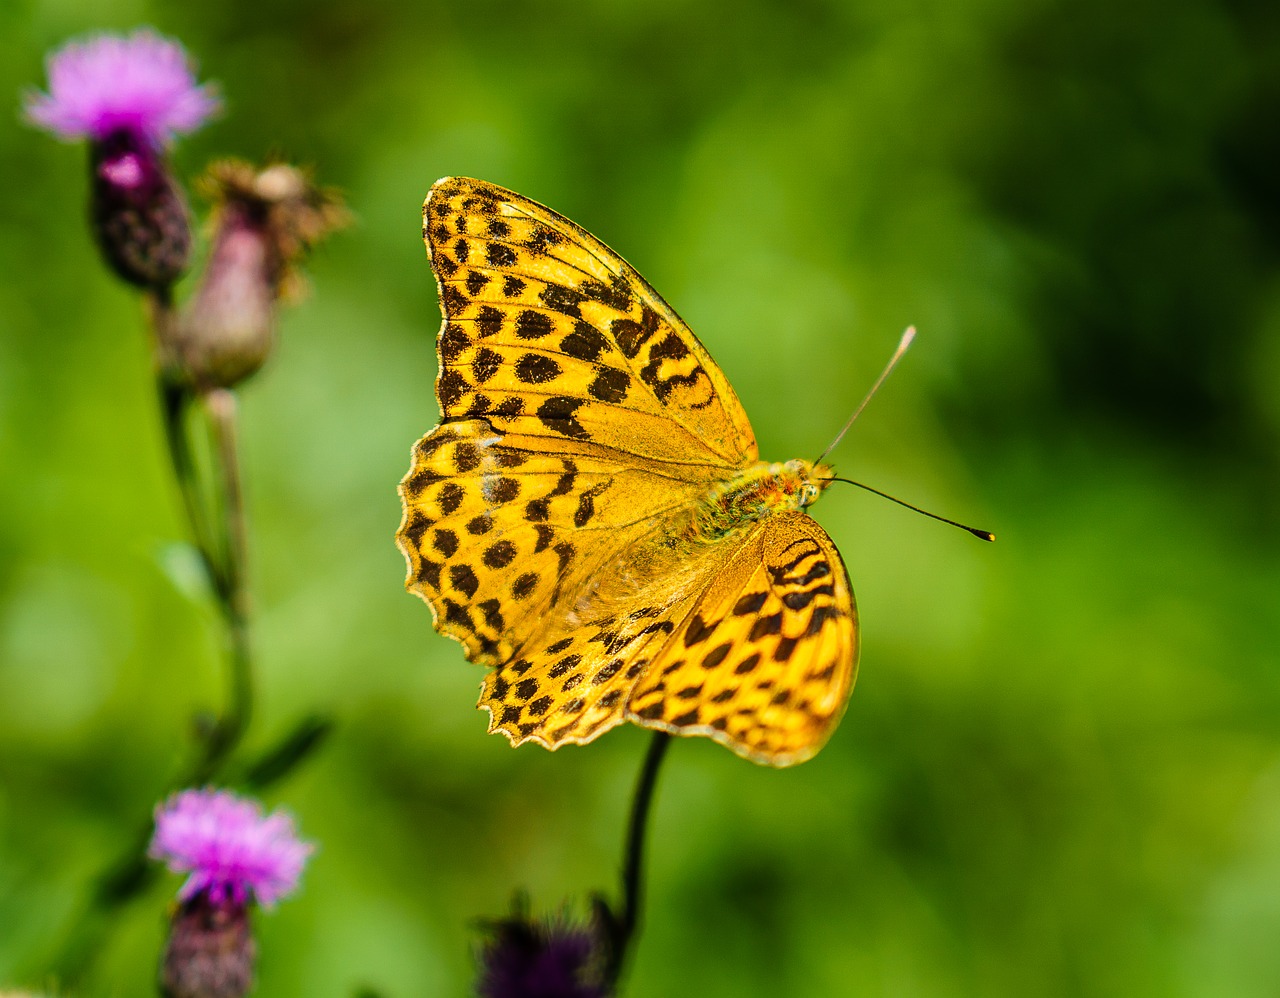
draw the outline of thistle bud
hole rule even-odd
[[[228,161],[213,165],[202,185],[214,201],[214,238],[209,262],[197,289],[172,332],[172,341],[165,346],[174,377],[202,389],[233,386],[258,370],[269,355],[274,343],[277,307],[281,300],[300,295],[302,284],[295,266],[308,249],[346,220],[336,196],[315,186],[305,172],[282,163],[258,170],[243,162]]]
[[[217,904],[203,892],[181,905],[173,920],[160,974],[161,989],[166,998],[240,998],[253,987],[256,947],[251,931],[246,904],[225,896]]]
[[[190,218],[185,199],[158,151],[123,129],[90,146],[91,184],[90,215],[92,232],[108,264],[125,281],[144,288],[159,289],[173,284],[187,268],[191,246]]]

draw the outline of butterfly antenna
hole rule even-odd
[[[887,499],[895,503],[934,519],[960,528],[983,540],[992,542],[996,539],[993,532],[969,526],[925,510],[865,484],[849,479],[837,477],[833,477],[825,481],[838,481],[853,485]]]
[[[915,326],[910,326],[905,330],[895,351],[884,369],[872,387],[836,436],[813,463],[817,464],[838,445],[871,399],[876,393],[912,343],[916,333]]]

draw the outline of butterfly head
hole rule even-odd
[[[777,482],[782,492],[796,509],[803,509],[813,504],[829,484],[833,476],[833,471],[827,466],[800,459],[785,462],[777,476]]]

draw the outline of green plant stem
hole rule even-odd
[[[168,451],[193,540],[204,565],[225,631],[228,660],[228,689],[226,705],[215,721],[204,729],[196,757],[167,787],[165,794],[215,781],[240,743],[252,717],[254,692],[246,577],[246,534],[237,443],[237,405],[233,392],[220,388],[198,396],[171,376],[163,348],[168,327],[176,319],[168,289],[152,294],[149,305],[156,342],[158,392]],[[154,829],[150,816],[126,849],[100,876],[85,912],[70,932],[55,968],[64,986],[75,987],[92,964],[113,921],[112,914],[154,882],[154,870],[145,855]],[[212,472],[203,475],[191,444],[190,421],[198,398],[210,432]]]
[[[253,680],[249,628],[248,594],[245,582],[247,542],[238,455],[237,428],[238,408],[235,396],[229,389],[216,389],[203,395],[204,407],[209,419],[218,483],[222,549],[224,556],[221,584],[217,588],[220,609],[227,630],[229,683],[227,707],[207,741],[204,763],[193,782],[205,782],[216,773],[225,759],[239,743],[250,722],[253,706]]]
[[[225,629],[228,660],[228,690],[226,706],[214,723],[205,730],[201,753],[179,785],[185,786],[212,781],[241,740],[252,716],[253,690],[246,571],[247,544],[237,441],[238,405],[230,389],[214,389],[196,396],[187,385],[171,377],[171,359],[164,354],[164,344],[173,338],[165,334],[176,317],[167,293],[157,293],[150,304],[157,347],[157,373],[166,439],[175,476],[196,548],[204,564]],[[202,477],[191,445],[189,416],[197,399],[210,431],[212,472]]]
[[[626,840],[622,881],[622,898],[621,909],[615,924],[609,962],[606,972],[607,981],[611,988],[616,984],[624,968],[628,951],[639,926],[642,912],[645,843],[648,824],[648,818],[659,770],[671,740],[671,735],[657,730],[652,738],[635,787]]]

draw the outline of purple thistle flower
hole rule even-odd
[[[202,893],[216,905],[228,901],[243,905],[251,898],[266,908],[295,889],[304,865],[315,846],[297,839],[291,817],[281,810],[264,817],[260,805],[229,792],[209,789],[182,791],[157,808],[154,834],[149,851],[151,858],[166,862],[171,871],[191,873],[178,895],[185,902]]]
[[[127,37],[100,35],[65,45],[47,58],[49,93],[31,91],[24,98],[27,119],[65,141],[89,139],[91,178],[91,225],[108,264],[126,281],[144,288],[165,292],[187,267],[192,237],[185,199],[164,162],[163,150],[175,135],[199,128],[220,106],[212,87],[197,85],[183,46],[144,28]]]
[[[155,148],[166,145],[175,135],[195,131],[219,109],[220,101],[210,85],[197,86],[187,54],[179,43],[165,38],[145,27],[126,37],[103,34],[66,44],[47,58],[48,93],[32,92],[26,96],[27,119],[66,141],[86,138],[98,142],[116,132],[125,131]]]
[[[489,934],[479,954],[480,974],[476,987],[478,998],[607,998],[611,992],[601,983],[601,953],[596,933],[574,924],[564,917],[539,921],[531,920],[524,911],[522,899],[517,899],[515,912],[511,917],[490,922],[486,927]]]

